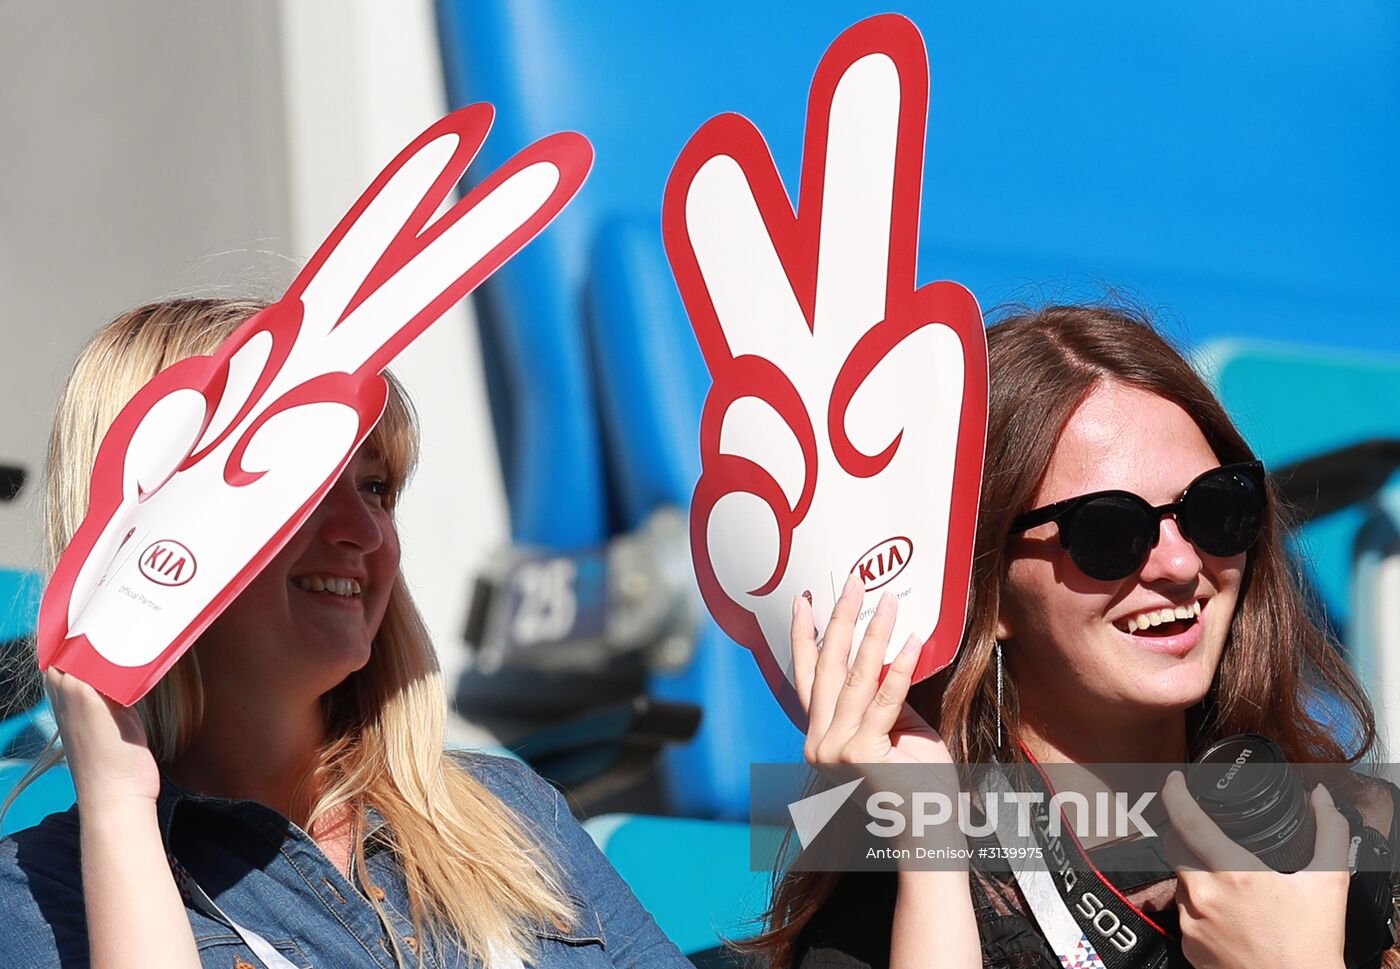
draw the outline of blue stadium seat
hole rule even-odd
[[[32,634],[37,624],[38,609],[42,592],[42,581],[39,575],[31,571],[0,567],[0,643],[14,641]]]
[[[1267,467],[1277,468],[1317,454],[1372,440],[1400,439],[1400,353],[1367,354],[1244,340],[1208,343],[1196,357],[1201,370],[1209,375],[1219,396]],[[1349,507],[1304,526],[1295,537],[1295,544],[1309,564],[1329,620],[1345,635],[1351,618],[1351,571],[1357,533],[1373,510],[1363,504]]]
[[[70,774],[66,766],[61,764],[48,770],[23,791],[12,805],[0,825],[0,836],[35,825],[50,813],[65,810],[73,804],[76,798]],[[6,796],[29,768],[28,761],[0,761],[0,801]]]
[[[47,701],[34,691],[35,684],[28,679],[32,661],[29,640],[35,629],[42,590],[41,577],[30,571],[0,568],[0,802],[5,798],[27,770],[35,754],[46,744],[56,728]],[[19,796],[0,824],[0,835],[32,825],[51,812],[65,809],[73,803],[75,796],[67,766],[61,765],[45,773]]]
[[[1400,737],[1400,720],[1391,712],[1400,700],[1400,668],[1393,657],[1400,633],[1387,605],[1400,590],[1396,585],[1400,560],[1400,485],[1383,483],[1400,458],[1400,353],[1369,354],[1242,340],[1209,343],[1198,356],[1199,367],[1211,377],[1218,394],[1266,465],[1276,470],[1309,457],[1374,442],[1389,443],[1389,461],[1377,456],[1370,461],[1380,464],[1366,477],[1355,501],[1300,528],[1292,541],[1320,598],[1324,617],[1347,650],[1348,659],[1371,694],[1383,739],[1389,732],[1391,748]]]
[[[687,955],[715,949],[727,942],[744,940],[758,933],[771,890],[772,876],[769,872],[750,870],[752,837],[755,857],[776,858],[783,838],[781,828],[751,830],[744,824],[606,814],[587,821],[584,826],[600,849],[648,908],[662,930]]]

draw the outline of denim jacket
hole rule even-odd
[[[227,800],[185,792],[166,781],[157,807],[165,848],[228,918],[263,937],[295,966],[328,969],[356,966],[394,968],[392,933],[396,934],[410,967],[421,949],[424,965],[436,969],[481,969],[446,940],[441,951],[414,936],[403,875],[392,850],[375,836],[377,821],[371,816],[365,843],[367,871],[353,883],[338,870],[304,831],[273,810],[256,802]],[[539,946],[524,965],[538,969],[666,969],[691,965],[660,930],[569,812],[558,792],[522,764],[473,754],[462,761],[472,775],[518,814],[543,851],[554,859],[581,918],[570,928],[543,924],[535,929]],[[85,968],[89,961],[79,853],[78,817],[75,807],[0,841],[0,948],[6,966]],[[231,926],[187,904],[188,915],[204,966],[228,969],[263,966]],[[384,925],[359,885],[373,886],[392,924]],[[502,960],[497,969],[517,964]]]

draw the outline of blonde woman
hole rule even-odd
[[[66,756],[77,792],[77,807],[0,842],[0,951],[27,966],[206,966],[224,969],[295,966],[688,967],[580,828],[557,793],[529,770],[508,760],[443,753],[444,692],[433,648],[400,574],[393,506],[415,460],[416,434],[408,402],[394,386],[384,416],[312,516],[148,696],[130,710],[116,706],[73,677],[51,670],[46,683],[57,715]],[[249,301],[179,300],[141,306],[108,325],[83,352],[62,396],[50,441],[47,501],[48,559],[55,562],[86,511],[88,478],[102,434],[127,399],[159,370],[181,358],[209,352],[262,305]]]

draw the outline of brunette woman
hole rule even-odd
[[[799,691],[809,705],[808,759],[815,764],[851,763],[1036,761],[1042,764],[1181,763],[1234,733],[1272,736],[1293,763],[1351,763],[1366,754],[1376,734],[1367,698],[1326,633],[1311,619],[1284,545],[1285,519],[1252,452],[1206,384],[1144,318],[1114,307],[1056,306],[1011,317],[988,329],[990,392],[988,443],[967,633],[952,669],[910,692],[908,652],[877,682],[894,603],[883,603],[847,673],[851,631],[863,591],[854,583],[838,605],[819,654],[806,602],[794,604],[793,645]],[[1010,876],[980,870],[879,875],[789,873],[776,889],[769,930],[756,947],[776,967],[1053,967],[1059,964]],[[1317,829],[1314,863],[1296,874],[1242,869],[1241,854],[1188,796],[1179,773],[1171,775],[1162,794],[1175,834],[1209,868],[1114,886],[1174,946],[1170,964],[1206,967],[1342,967],[1348,824],[1322,785],[1310,793]],[[1348,773],[1336,793],[1358,807],[1366,825],[1395,842],[1393,788]],[[1310,700],[1325,694],[1337,702],[1355,742],[1344,746],[1331,726],[1319,721]]]

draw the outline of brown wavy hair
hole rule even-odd
[[[1056,306],[1016,311],[988,328],[989,396],[987,446],[966,633],[958,658],[948,670],[913,689],[909,702],[939,729],[956,761],[968,764],[1016,755],[1020,747],[1015,683],[1006,678],[1001,714],[1005,740],[999,748],[995,664],[995,632],[1012,519],[1030,507],[1065,424],[1082,401],[1100,384],[1114,382],[1154,393],[1181,406],[1195,421],[1221,464],[1253,460],[1253,453],[1210,388],[1141,311],[1109,305]],[[1354,763],[1370,751],[1376,740],[1374,716],[1365,693],[1328,634],[1312,620],[1299,572],[1283,546],[1290,519],[1275,495],[1260,535],[1247,560],[1240,596],[1216,675],[1205,697],[1187,712],[1188,750],[1193,756],[1218,739],[1246,731],[1273,736],[1293,763]],[[790,965],[798,937],[835,888],[840,872],[787,872],[776,885],[765,932],[742,947],[778,968]],[[1330,694],[1341,706],[1353,747],[1347,750],[1336,738],[1337,729],[1310,713],[1310,700]]]

